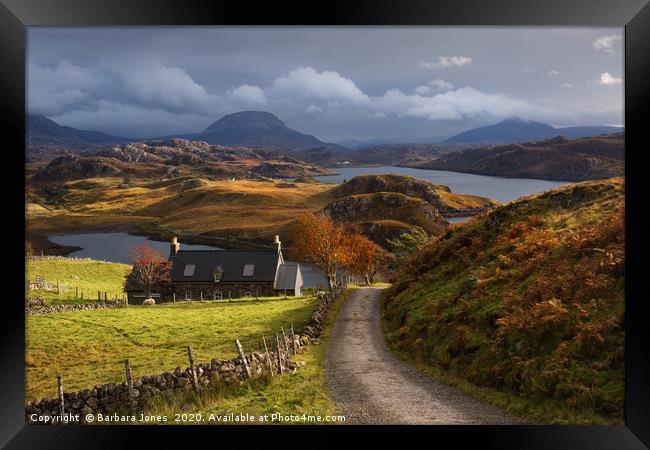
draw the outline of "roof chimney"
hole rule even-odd
[[[273,246],[277,253],[279,254],[281,251],[281,243],[278,235],[275,235],[273,243]]]
[[[170,257],[175,256],[176,256],[180,248],[180,242],[179,244],[176,236],[172,236],[171,242],[170,245]]]

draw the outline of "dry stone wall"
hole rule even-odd
[[[63,411],[61,411],[61,402],[59,398],[44,398],[29,402],[25,409],[27,423],[45,423],[33,421],[38,417],[51,417],[66,414],[79,414],[82,422],[87,414],[131,413],[143,410],[149,402],[155,398],[172,398],[178,393],[193,391],[193,374],[190,367],[183,369],[178,366],[175,370],[155,375],[145,376],[133,380],[133,388],[130,395],[127,382],[104,384],[80,391],[63,393]],[[300,361],[291,361],[292,350],[316,341],[321,333],[327,315],[334,301],[342,291],[336,290],[320,297],[316,307],[302,333],[289,336],[286,342],[287,351],[282,340],[278,348],[269,349],[269,353],[256,351],[245,355],[252,379],[268,375],[271,369],[274,375],[294,371],[304,363]],[[242,358],[223,360],[214,357],[210,362],[195,364],[195,370],[199,390],[221,383],[228,385],[244,384],[248,378]]]
[[[74,311],[82,311],[98,309],[117,308],[127,306],[123,303],[118,301],[98,301],[90,303],[80,304],[63,304],[45,305],[43,297],[35,297],[33,298],[27,298],[25,302],[25,313],[28,314],[35,315]]]

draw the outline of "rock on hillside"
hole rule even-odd
[[[368,175],[360,175],[332,189],[328,194],[339,198],[351,195],[365,194],[381,192],[394,192],[399,193],[422,200],[444,214],[457,215],[465,213],[472,214],[496,206],[498,202],[482,197],[451,193],[449,187],[408,176],[393,174],[370,174]]]
[[[398,192],[406,195],[420,198],[434,206],[440,206],[441,200],[437,191],[443,191],[450,192],[449,187],[442,185],[438,185],[412,177],[394,174],[370,174],[368,175],[359,175],[333,189],[330,193],[336,196],[341,197],[350,195],[376,193],[377,192]]]
[[[328,174],[328,170],[315,166],[306,164],[294,158],[282,155],[274,151],[241,147],[229,147],[182,139],[169,139],[156,141],[134,142],[102,148],[91,153],[85,153],[81,156],[71,155],[55,158],[43,169],[38,172],[35,179],[41,181],[84,178],[91,176],[105,176],[126,175],[145,178],[168,177],[198,174],[217,179],[234,177],[238,179],[258,179],[262,177],[279,177],[308,176]],[[60,174],[51,168],[64,163],[68,164]],[[75,166],[69,166],[74,161]]]
[[[121,171],[119,166],[109,159],[97,157],[83,157],[76,155],[69,154],[53,159],[47,166],[42,169],[35,175],[35,179],[40,180],[64,180],[99,177],[106,177],[118,175]]]
[[[356,223],[393,220],[412,226],[420,226],[432,235],[438,235],[446,229],[448,223],[436,208],[421,199],[394,192],[377,192],[377,193],[353,195],[342,198],[327,205],[323,210],[334,219],[351,223]]]

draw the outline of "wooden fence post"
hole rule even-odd
[[[262,335],[262,339],[265,351],[267,362],[269,366],[271,377],[275,376],[274,375],[273,365],[271,360],[268,348],[264,335]]]
[[[200,301],[203,301],[203,294],[201,290],[200,293]]]
[[[275,340],[277,353],[277,360],[279,368],[279,373],[283,375],[284,370],[283,369],[281,351],[278,334],[276,332],[275,336]]]
[[[108,295],[106,291],[104,291],[104,301],[107,301],[108,299]]]
[[[75,298],[79,298],[79,289],[77,285],[75,288]]]
[[[293,353],[295,356],[297,353],[295,338],[295,334],[293,324],[292,322],[291,327],[291,341]]]
[[[176,301],[176,295],[174,291],[173,293],[173,303],[177,302]]]
[[[247,378],[251,379],[251,371],[245,356],[243,349],[239,340],[240,339],[236,339],[235,342],[238,351],[243,363],[247,377]]]
[[[98,289],[97,293],[98,295],[98,301],[101,301],[101,293]]]
[[[188,346],[187,348],[188,350],[188,354],[190,366],[190,369],[191,379],[194,391],[198,394],[199,392],[198,378],[197,377],[196,371],[192,346]]]
[[[60,415],[64,415],[64,401],[63,392],[62,377],[59,373],[59,375],[57,375],[57,391],[59,403],[60,411]]]
[[[129,405],[131,412],[134,412],[135,407],[134,406],[134,402],[132,374],[130,363],[128,357],[125,361],[125,370],[127,386],[129,401]]]
[[[284,349],[287,355],[289,354],[289,351],[287,343],[287,339],[286,334],[282,326],[281,327],[281,332],[282,336],[283,344]]]

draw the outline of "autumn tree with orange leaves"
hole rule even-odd
[[[349,241],[350,260],[347,266],[350,271],[357,276],[364,277],[366,284],[374,284],[376,275],[387,266],[389,260],[387,252],[362,234],[351,234]]]
[[[344,226],[334,222],[329,216],[322,214],[311,214],[300,217],[295,224],[293,231],[293,243],[292,252],[295,256],[303,259],[319,268],[326,276],[329,290],[336,285],[336,276],[339,270],[348,267],[351,261],[350,242],[351,236]]]
[[[132,247],[130,255],[133,265],[131,273],[127,275],[125,284],[130,285],[135,285],[145,293],[145,298],[149,298],[153,290],[165,290],[171,279],[171,262],[165,259],[161,253],[151,247],[146,245]]]

